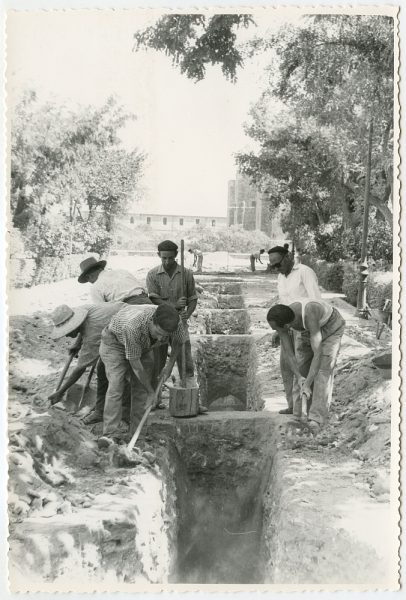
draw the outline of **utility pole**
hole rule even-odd
[[[363,222],[362,243],[359,269],[360,275],[357,304],[357,312],[360,317],[367,319],[370,315],[366,297],[367,293],[367,286],[369,271],[368,272],[367,251],[367,244],[369,221],[370,189],[371,171],[372,142],[373,130],[373,122],[371,118],[369,125],[368,149],[366,171],[365,185],[364,206]]]

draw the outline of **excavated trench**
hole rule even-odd
[[[173,582],[210,584],[217,583],[262,583],[265,578],[265,567],[268,561],[265,538],[263,534],[263,509],[276,447],[276,425],[269,413],[256,412],[262,406],[261,393],[257,378],[258,360],[255,338],[248,335],[249,321],[242,294],[241,282],[219,282],[210,284],[210,291],[217,294],[220,309],[211,311],[211,331],[217,328],[221,335],[204,335],[193,337],[192,342],[201,402],[209,408],[209,415],[198,419],[177,420],[174,445],[176,458],[177,522],[176,567],[170,578]]]

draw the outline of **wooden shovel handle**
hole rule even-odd
[[[181,371],[180,375],[181,377],[181,383],[182,387],[186,388],[186,358],[185,345],[183,342],[181,349]],[[186,297],[185,287],[184,264],[184,241],[182,238],[181,243],[181,283],[182,295]]]
[[[142,418],[139,424],[130,441],[127,446],[127,450],[131,451],[134,447],[135,443],[137,442],[138,438],[147,418],[151,411],[154,405],[149,405],[146,409]],[[159,380],[155,392],[155,398],[157,399],[162,386],[164,381],[163,376],[162,374]]]
[[[74,353],[70,353],[62,371],[57,384],[56,391],[58,391],[62,384],[67,372],[74,357]]]

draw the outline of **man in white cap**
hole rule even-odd
[[[92,283],[91,296],[92,302],[96,304],[108,302],[116,302],[120,301],[129,304],[151,304],[147,294],[143,283],[141,282],[128,271],[120,269],[105,269],[107,263],[106,259],[97,261],[95,257],[89,257],[80,263],[81,273],[78,278],[79,283]]]
[[[295,261],[293,254],[289,250],[289,243],[271,248],[268,252],[270,269],[279,272],[277,280],[278,303],[288,305],[298,299],[312,298],[316,300],[321,300],[321,294],[316,274],[310,267]],[[280,354],[280,366],[288,407],[278,412],[282,414],[293,414],[293,408],[300,395],[300,390],[287,355],[285,347],[281,345]],[[288,334],[292,345],[292,352],[299,356],[299,346],[311,351],[309,332],[305,331],[301,332],[291,329]],[[279,334],[277,331],[273,341],[275,345],[279,344]]]
[[[79,351],[77,364],[60,388],[48,397],[52,405],[62,400],[65,393],[83,375],[86,370],[98,361],[96,370],[97,376],[97,397],[96,404],[93,410],[84,420],[85,424],[91,424],[102,421],[106,394],[108,383],[103,362],[99,358],[99,349],[102,331],[109,323],[112,317],[122,309],[126,307],[125,303],[118,302],[99,305],[89,305],[73,308],[66,305],[58,306],[51,315],[54,325],[51,335],[52,339],[56,340],[64,337],[77,338],[81,333],[79,340],[71,346],[70,351],[75,354]],[[129,402],[127,402],[127,410],[129,418]]]

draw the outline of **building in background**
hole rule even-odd
[[[264,195],[253,186],[246,177],[238,173],[235,180],[229,180],[228,185],[227,226],[240,225],[247,230],[261,230],[273,239],[284,239],[284,235],[280,223],[280,211],[273,215],[271,215],[268,210],[267,204],[264,200]]]
[[[132,212],[124,215],[119,219],[120,223],[130,228],[134,227],[149,227],[155,231],[170,232],[186,230],[198,226],[205,226],[217,230],[227,228],[227,217],[212,216],[159,214],[149,213],[140,213]]]

